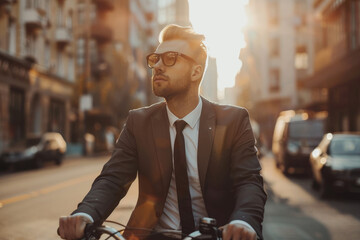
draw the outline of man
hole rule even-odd
[[[191,28],[169,25],[160,34],[160,43],[155,52],[147,57],[148,66],[152,69],[152,85],[154,94],[163,98],[167,101],[152,106],[130,111],[126,124],[117,141],[113,155],[94,182],[90,191],[71,216],[60,218],[59,229],[60,236],[65,239],[77,239],[83,235],[84,227],[87,222],[103,223],[127,192],[138,173],[139,189],[139,199],[127,225],[128,227],[124,234],[127,239],[160,239],[159,236],[151,238],[148,231],[134,230],[134,228],[159,231],[168,230],[177,230],[187,235],[197,228],[199,219],[206,216],[217,219],[217,223],[223,230],[223,239],[243,239],[249,240],[262,239],[262,225],[266,195],[263,189],[263,180],[260,174],[261,169],[256,153],[255,142],[247,111],[243,108],[215,104],[199,96],[199,88],[206,66],[207,52],[203,42],[205,36],[195,33]]]

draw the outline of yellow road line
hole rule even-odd
[[[53,185],[48,187],[42,188],[38,190],[23,194],[15,196],[10,198],[2,199],[0,201],[0,208],[4,206],[5,205],[25,200],[49,193],[61,189],[74,185],[79,183],[88,181],[93,179],[98,175],[96,174],[90,174],[88,175],[84,175],[84,176],[73,179]]]

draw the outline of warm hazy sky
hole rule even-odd
[[[239,58],[240,49],[245,46],[244,40],[243,39],[242,28],[246,23],[246,18],[243,7],[249,0],[189,0],[190,10],[190,20],[192,23],[195,30],[205,34],[209,50],[209,54],[217,59],[219,79],[218,86],[220,96],[221,95],[224,87],[233,87],[236,73],[241,69],[241,62]]]

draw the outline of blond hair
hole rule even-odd
[[[205,39],[204,35],[195,32],[192,27],[185,27],[174,24],[169,24],[162,29],[159,36],[159,42],[161,43],[165,41],[176,40],[183,40],[188,42],[190,47],[194,52],[195,60],[204,68],[203,72],[204,74],[207,63],[207,48],[204,43]]]

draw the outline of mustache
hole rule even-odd
[[[167,78],[169,77],[161,73],[156,73],[158,74],[154,74],[152,78],[154,79],[160,77],[165,79],[169,79]]]

